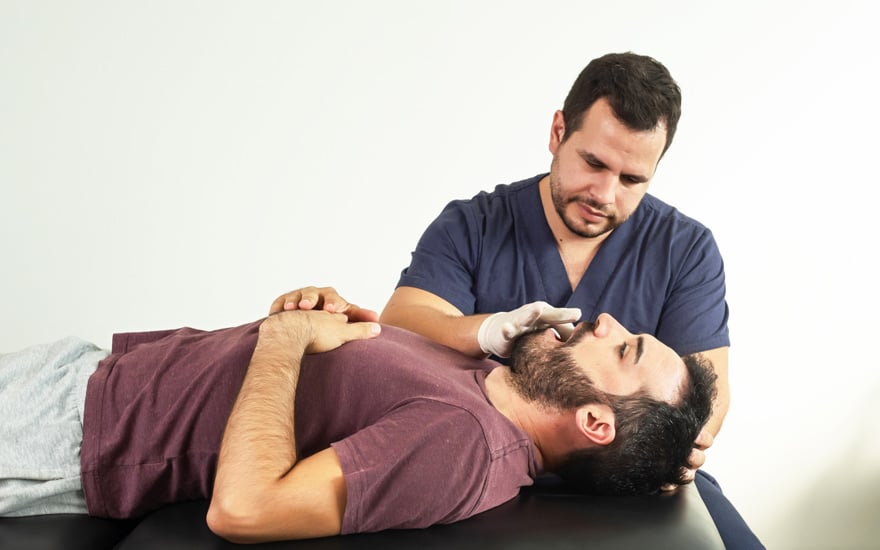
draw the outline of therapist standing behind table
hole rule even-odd
[[[607,310],[633,331],[651,333],[682,355],[700,353],[713,362],[718,378],[718,392],[714,415],[696,442],[690,465],[698,469],[705,462],[703,451],[713,443],[729,407],[728,360],[729,333],[723,261],[710,229],[646,192],[659,161],[672,142],[681,110],[681,90],[664,65],[651,58],[631,53],[605,55],[590,62],[575,81],[561,109],[553,114],[549,144],[552,160],[549,172],[450,203],[425,231],[381,316],[381,322],[404,327],[473,356],[508,356],[513,338],[535,326],[560,325],[561,332],[581,314],[588,320]],[[701,471],[696,474],[697,485],[728,549],[763,547],[711,477]]]

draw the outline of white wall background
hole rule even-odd
[[[423,229],[447,201],[547,170],[550,117],[587,60],[610,51],[636,50],[664,61],[684,90],[684,115],[675,141],[650,190],[713,228],[726,260],[731,311],[733,406],[706,466],[769,548],[880,548],[880,443],[874,426],[880,421],[880,362],[875,348],[878,310],[875,195],[878,182],[877,29],[870,2],[739,2],[437,1],[232,2],[220,0],[88,1],[0,0],[0,351],[74,334],[108,347],[112,331],[192,326],[212,329],[259,318],[278,293],[307,284],[333,284],[353,301],[381,310]]]

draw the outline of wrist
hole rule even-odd
[[[258,350],[265,354],[287,358],[298,358],[302,356],[312,340],[312,326],[307,317],[294,311],[269,316],[261,323],[255,352]]]
[[[482,352],[488,354],[494,354],[498,355],[498,351],[493,344],[492,340],[494,326],[499,316],[503,315],[503,311],[487,316],[480,324],[477,334],[477,342]]]

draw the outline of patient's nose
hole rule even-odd
[[[594,336],[601,338],[617,334],[624,334],[628,336],[629,333],[614,317],[607,313],[602,313],[597,317],[594,332]]]

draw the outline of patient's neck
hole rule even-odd
[[[530,437],[536,448],[539,462],[544,465],[544,451],[542,447],[543,433],[543,427],[546,423],[546,413],[538,406],[522,397],[516,390],[510,379],[510,367],[500,366],[491,371],[487,376],[485,382],[487,394],[490,401],[496,409]]]
[[[544,471],[551,471],[565,460],[571,451],[595,445],[584,438],[578,427],[576,410],[560,410],[530,401],[522,396],[511,382],[511,372],[509,367],[503,366],[492,370],[486,378],[486,388],[489,399],[496,408],[515,425],[527,433],[536,447],[539,461]]]

